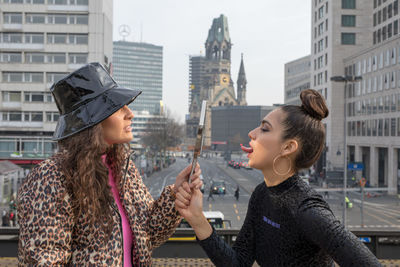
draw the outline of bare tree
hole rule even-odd
[[[173,147],[178,145],[182,142],[184,131],[184,126],[179,123],[171,114],[170,110],[166,109],[163,116],[154,118],[148,121],[145,132],[145,135],[141,138],[142,144],[146,147],[151,151],[154,156],[159,151],[165,158],[165,152],[168,147]]]

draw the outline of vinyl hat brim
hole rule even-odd
[[[103,93],[69,113],[60,116],[52,140],[57,141],[64,139],[82,131],[99,123],[106,119],[124,106],[128,105],[136,99],[136,97],[143,92],[139,90],[120,87],[117,86],[106,90]]]

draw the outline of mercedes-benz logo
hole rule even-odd
[[[129,35],[131,31],[129,26],[124,24],[125,25],[121,25],[119,28],[119,33],[125,40],[125,37],[129,36]]]

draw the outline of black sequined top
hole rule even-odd
[[[199,242],[209,257],[216,266],[252,266],[255,260],[260,266],[332,266],[334,260],[341,266],[381,266],[379,262],[366,246],[360,242],[356,236],[346,229],[335,217],[328,205],[322,197],[296,175],[276,186],[268,187],[264,182],[256,187],[250,200],[246,217],[243,225],[232,248],[225,243],[214,231],[208,238]]]

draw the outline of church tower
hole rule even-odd
[[[190,58],[190,80],[189,103],[189,113],[186,119],[186,130],[188,143],[192,143],[196,135],[196,131],[200,115],[200,107],[203,100],[207,100],[207,106],[206,121],[204,131],[204,146],[211,146],[211,111],[213,107],[224,106],[229,106],[246,105],[246,79],[244,74],[243,59],[242,61],[241,70],[243,74],[240,79],[242,87],[238,92],[238,97],[236,97],[236,93],[231,75],[231,51],[232,45],[229,32],[227,17],[221,14],[218,18],[213,19],[212,25],[208,32],[207,39],[205,43],[206,56],[194,56]]]
[[[221,14],[219,18],[215,18],[213,21],[212,26],[209,31],[207,40],[205,44],[206,52],[206,58],[209,60],[217,60],[219,61],[224,60],[231,61],[231,42],[229,34],[228,26],[227,17]]]
[[[247,105],[246,96],[246,87],[247,83],[244,66],[243,59],[243,54],[242,52],[241,58],[241,62],[238,76],[237,85],[237,101],[239,105],[243,106]]]

